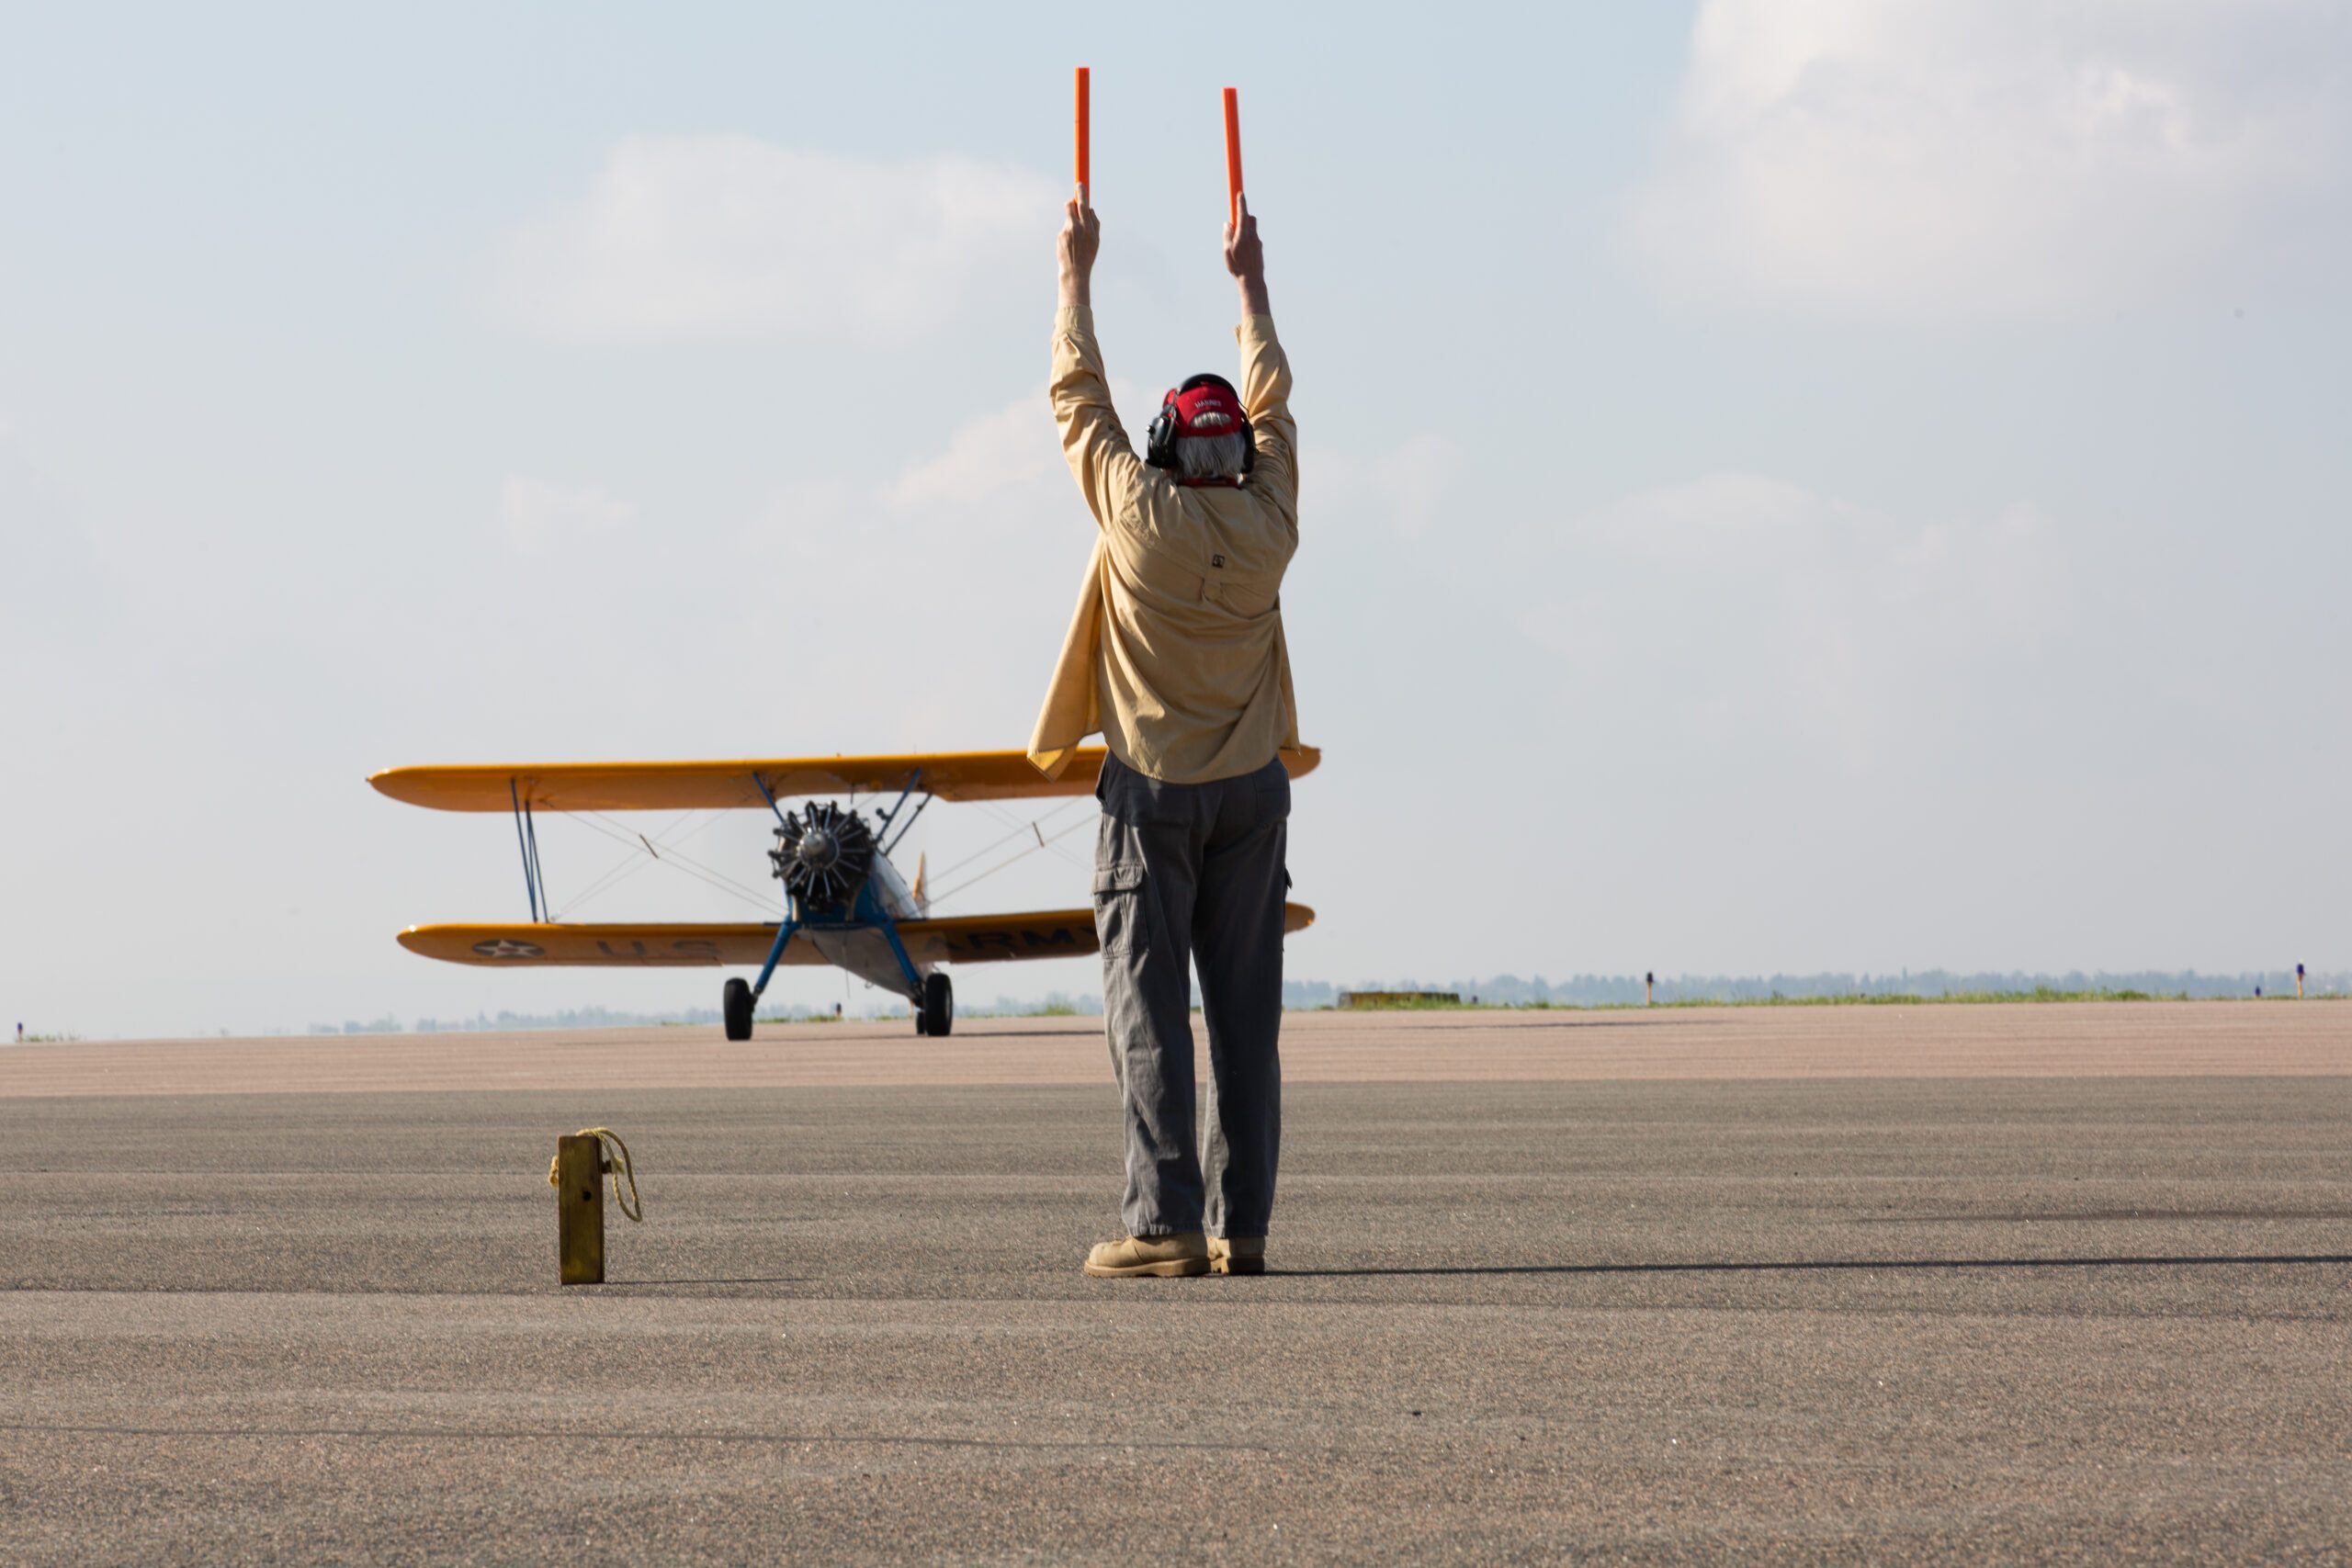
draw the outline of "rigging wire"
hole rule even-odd
[[[930,897],[933,905],[943,902],[997,872],[1087,826],[1087,822],[1083,818],[1059,830],[1053,836],[1022,850],[951,888]]]
[[[757,902],[766,902],[769,898],[758,889],[746,886],[715,869],[681,853],[673,846],[664,846],[671,848],[671,859],[685,866],[700,872],[706,876]],[[588,812],[579,814],[602,824],[607,834],[624,842],[637,842],[640,840],[636,830],[600,813]]]
[[[768,912],[777,901],[680,852],[678,846],[700,835],[719,819],[716,809],[690,831],[683,831],[697,814],[690,810],[652,840],[599,812],[568,813],[591,829],[629,848],[629,852],[568,902],[563,912],[568,915],[649,865],[664,860],[716,889],[731,894]],[[1042,828],[1087,802],[1084,797],[1069,800],[1037,818],[1024,821],[990,801],[977,802],[1000,820],[1013,824],[1005,834],[943,868],[935,876],[943,880],[1027,833],[1037,841],[942,892],[926,894],[929,903],[940,904],[1029,855],[1044,851],[1083,871],[1086,863],[1057,845],[1086,824],[1083,818],[1045,835]]]
[[[628,853],[568,902],[563,912],[569,914],[660,859],[658,853],[648,859],[637,852]],[[667,829],[656,834],[645,850],[673,849],[699,836],[720,819],[717,808],[685,811]],[[699,816],[703,820],[690,831],[682,831]]]
[[[731,893],[752,903],[766,912],[776,905],[772,897],[748,887],[678,852],[673,849],[667,863],[673,863],[719,890]],[[638,845],[636,833],[594,812],[574,812],[573,817],[595,830],[624,844]]]
[[[1024,834],[1036,830],[1074,807],[1082,804],[1082,800],[1071,800],[1031,821],[1020,822],[1004,835],[933,874],[943,879]],[[1008,819],[1011,816],[989,802],[979,802],[998,814],[1001,819]],[[1052,836],[1055,840],[1064,836],[1068,829],[1061,829]]]
[[[643,863],[634,855],[626,854],[596,877],[591,880],[566,908],[567,912],[596,896],[609,886],[642,868]],[[657,841],[664,840],[695,813],[690,812],[683,815],[678,822],[655,837]]]
[[[1041,829],[1043,824],[1079,802],[1069,802],[1039,818],[1019,825],[1037,835],[1040,848],[1046,848],[1055,857],[1080,871],[1091,873],[1091,865],[1062,849],[1047,845]],[[1019,820],[1012,813],[1000,811],[1001,818],[1009,821]],[[973,857],[967,857],[966,864]],[[1057,831],[1056,838],[1063,836]]]

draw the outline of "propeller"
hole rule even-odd
[[[872,869],[875,849],[873,833],[862,815],[830,803],[811,804],[804,813],[790,813],[776,830],[777,847],[769,852],[776,875],[794,897],[814,907],[831,907],[851,902]]]

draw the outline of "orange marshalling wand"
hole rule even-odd
[[[1090,156],[1090,69],[1082,66],[1075,70],[1075,181],[1081,189],[1091,186]]]
[[[1227,167],[1228,185],[1228,222],[1238,230],[1242,184],[1237,89],[1226,86],[1223,90]]]

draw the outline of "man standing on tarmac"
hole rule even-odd
[[[1224,235],[1225,265],[1240,288],[1240,391],[1216,375],[1195,375],[1168,393],[1139,459],[1114,411],[1091,316],[1091,275],[1101,230],[1081,186],[1059,237],[1060,289],[1050,393],[1068,461],[1099,527],[1091,564],[1028,755],[1050,777],[1083,737],[1100,728],[1109,750],[1096,791],[1102,809],[1093,884],[1109,1046],[1123,1099],[1126,1162],[1123,1240],[1095,1246],[1083,1265],[1088,1275],[1123,1277],[1262,1272],[1280,1145],[1280,1030],[1289,778],[1280,753],[1300,748],[1278,592],[1297,538],[1291,375],[1269,313],[1261,239],[1244,204]],[[1211,1065],[1204,1150],[1196,1151],[1190,968],[1197,962]]]

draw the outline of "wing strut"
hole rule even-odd
[[[898,799],[891,807],[876,813],[882,832],[887,833],[895,818],[905,807],[907,800],[920,784],[923,770],[919,766],[914,771]],[[887,855],[888,847],[883,846],[880,852]],[[922,807],[918,806],[918,815]],[[924,804],[928,802],[928,795]]]
[[[887,856],[897,848],[930,803],[934,797],[927,794],[921,802],[917,802],[912,812],[891,838],[881,847],[881,852]]]
[[[775,795],[759,773],[755,772],[751,774],[753,784],[767,803],[780,826],[785,824],[786,819]]]
[[[551,918],[537,842],[535,822],[529,803],[522,800],[515,781],[510,777],[510,796],[513,801],[520,850],[526,880],[526,892],[532,921],[536,923]]]

